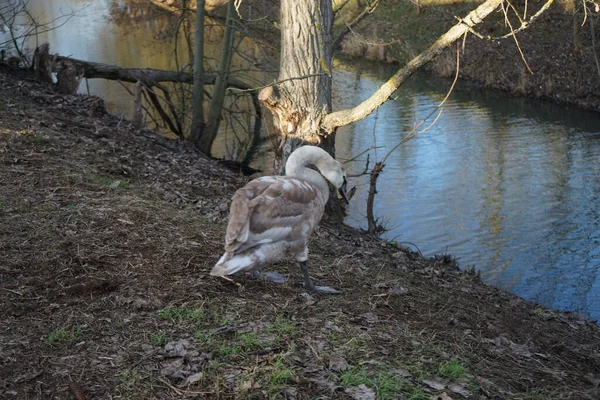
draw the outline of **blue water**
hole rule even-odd
[[[513,98],[494,92],[459,83],[434,127],[402,146],[390,156],[379,180],[375,211],[389,229],[384,235],[387,239],[415,243],[425,255],[448,253],[457,257],[462,267],[474,266],[486,282],[509,290],[525,298],[562,310],[571,310],[600,321],[600,216],[598,212],[600,189],[600,114],[522,98]],[[424,75],[412,77],[397,93],[397,99],[382,106],[377,113],[338,133],[338,157],[349,158],[374,144],[385,148],[371,151],[371,162],[378,160],[421,120],[431,113],[445,96],[451,82]],[[336,74],[336,108],[350,107],[365,99],[395,71],[389,68],[370,65],[355,65]],[[352,179],[358,190],[351,207],[348,223],[366,228],[365,212],[368,176]],[[363,171],[365,156],[362,162],[352,164],[350,168],[355,173]]]

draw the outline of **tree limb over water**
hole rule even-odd
[[[364,118],[375,110],[388,100],[395,91],[400,87],[402,83],[423,66],[429,62],[476,25],[480,23],[490,14],[502,4],[503,0],[487,0],[461,20],[442,36],[428,49],[413,59],[401,69],[400,69],[369,98],[354,108],[335,112],[326,115],[323,119],[321,125],[322,130],[327,134],[333,133],[336,128],[356,122]]]

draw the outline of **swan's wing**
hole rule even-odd
[[[319,189],[303,180],[287,177],[264,177],[253,181],[236,192],[233,198],[227,232],[225,249],[230,252],[242,248],[249,248],[261,243],[275,242],[296,236],[292,239],[301,239],[300,235],[307,236],[322,216],[324,204],[324,198]]]

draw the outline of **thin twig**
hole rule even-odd
[[[346,164],[354,161],[364,154],[370,151],[371,150],[379,148],[384,148],[384,146],[378,146],[372,145],[354,157],[350,159],[338,158],[335,159],[340,160],[344,160],[343,163]]]
[[[474,29],[469,26],[468,31],[477,37],[483,40],[500,40],[508,38],[530,27],[530,25],[546,11],[550,7],[554,0],[548,0],[535,14],[530,17],[528,21],[523,21],[520,27],[511,31],[511,32],[505,35],[500,36],[496,36],[484,35],[478,32]],[[457,18],[462,23],[462,19],[457,17]]]
[[[456,71],[454,79],[448,92],[442,101],[421,121],[407,134],[403,137],[404,138],[391,149],[390,149],[381,161],[375,163],[369,181],[369,192],[367,198],[367,211],[368,233],[376,233],[381,230],[381,226],[378,225],[373,212],[375,196],[377,192],[376,188],[377,180],[383,170],[390,155],[403,144],[428,130],[436,124],[441,115],[443,110],[441,108],[445,103],[453,91],[459,76],[460,66],[460,46],[457,42],[456,57]],[[428,126],[420,130],[419,129],[436,111],[438,114]]]
[[[323,76],[327,76],[327,73],[317,73],[315,74],[310,74],[302,76],[288,78],[258,87],[246,89],[242,89],[231,87],[228,88],[228,90],[239,92],[248,92],[257,91],[270,86],[275,86],[288,81],[305,79],[313,77]]]
[[[513,28],[513,27],[510,21],[507,10],[502,5],[502,9],[505,15],[506,21],[509,27],[520,55],[527,69],[532,75],[534,74],[529,65],[522,50]],[[515,14],[520,20],[520,17],[514,7],[512,9],[514,10]],[[509,6],[512,7],[512,3],[508,2]]]

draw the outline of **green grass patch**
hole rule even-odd
[[[339,384],[344,387],[354,387],[364,385],[368,387],[376,393],[377,399],[396,399],[400,397],[409,400],[426,400],[430,398],[430,394],[428,394],[420,387],[416,386],[409,381],[396,374],[389,372],[392,368],[391,366],[382,366],[374,370],[370,370],[363,366],[355,368],[342,372],[338,377]]]
[[[246,333],[242,333],[237,335],[237,339],[241,342],[241,345],[245,351],[249,350],[264,349],[266,345],[264,341],[260,335],[253,333],[250,332]]]
[[[283,357],[278,356],[272,361],[271,369],[268,374],[266,380],[265,387],[271,392],[275,391],[284,386],[294,381],[295,376],[292,370],[285,365]]]
[[[224,341],[216,344],[213,350],[213,358],[219,359],[225,361],[229,360],[233,358],[242,352],[242,348],[237,344],[228,341]]]
[[[213,333],[202,331],[204,330],[197,330],[194,335],[194,338],[201,344],[205,346],[211,345],[215,339],[215,335]]]
[[[69,342],[77,340],[82,337],[82,332],[80,328],[75,328],[69,329],[62,327],[56,329],[52,331],[44,338],[47,343],[52,346],[61,342]]]
[[[210,332],[206,332],[200,329],[195,332],[194,337],[204,348],[213,352],[213,357],[222,360],[228,360],[236,356],[248,351],[263,349],[268,346],[260,335],[251,332],[243,333],[239,333],[233,336],[224,334],[214,334]]]
[[[164,346],[167,342],[167,338],[165,333],[164,332],[160,332],[153,335],[150,339],[150,341],[153,345],[158,346]]]
[[[204,307],[193,308],[179,307],[168,307],[158,311],[159,318],[163,320],[169,320],[175,322],[185,321],[197,323],[203,321],[205,317],[205,312]]]
[[[410,386],[400,377],[394,374],[387,373],[385,370],[370,371],[364,367],[359,367],[348,370],[342,373],[339,377],[339,382],[341,386],[348,387],[353,387],[361,385],[365,385],[375,391],[378,399],[395,399],[406,390]]]
[[[456,360],[453,360],[441,363],[439,367],[439,374],[443,377],[451,379],[462,379],[466,377],[466,369],[464,365],[460,361]]]
[[[367,333],[361,332],[363,333],[358,333],[350,338],[349,340],[345,342],[343,346],[355,350],[362,349],[366,347],[372,340],[371,336]]]
[[[121,180],[115,179],[92,172],[88,172],[84,174],[85,179],[89,181],[90,183],[97,184],[105,186],[109,186],[115,189],[128,189],[131,185],[127,182]]]
[[[406,385],[402,392],[406,400],[428,400],[431,398],[431,394],[426,393],[422,388],[412,385]]]
[[[130,390],[143,381],[145,377],[136,370],[127,370],[120,373],[119,378],[119,387],[124,390]]]
[[[283,334],[288,335],[294,333],[297,329],[296,323],[285,316],[280,314],[281,315],[276,316],[275,320],[272,322],[268,328],[268,331],[274,333],[279,334]]]

